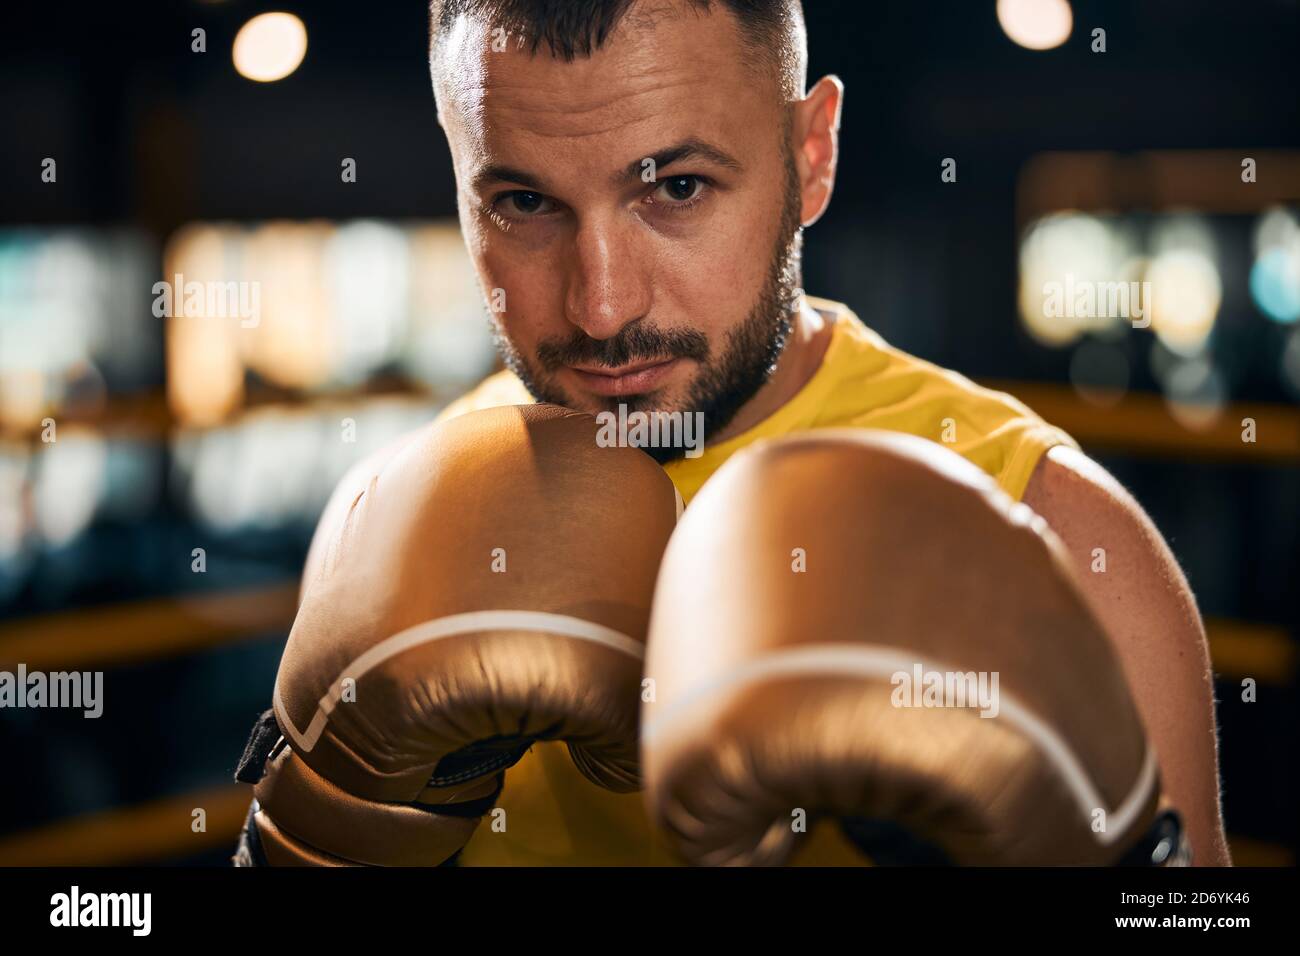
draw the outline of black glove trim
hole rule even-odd
[[[938,846],[923,840],[901,825],[891,820],[871,818],[844,818],[839,821],[845,836],[870,858],[873,864],[879,866],[951,866],[952,862],[945,851]]]
[[[479,817],[491,810],[504,788],[505,774],[500,772],[497,777],[496,786],[492,793],[481,798],[467,801],[435,805],[416,802],[411,805],[417,808],[438,815],[462,818],[472,818]]]
[[[526,753],[536,739],[546,739],[544,735],[526,737],[502,736],[481,740],[445,756],[436,765],[428,783],[432,787],[445,787],[467,782],[514,766]]]
[[[257,801],[253,800],[240,835],[235,854],[231,861],[234,867],[265,867],[270,865],[260,842],[260,837],[255,819],[255,815],[259,808]]]
[[[234,779],[239,782],[257,784],[265,774],[266,765],[271,753],[282,734],[275,717],[273,709],[268,709],[259,716],[253,727],[235,772]]]
[[[1187,848],[1185,844],[1181,819],[1175,810],[1167,810],[1157,817],[1147,832],[1116,865],[1141,867],[1186,865]]]

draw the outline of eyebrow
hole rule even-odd
[[[662,149],[657,152],[635,160],[628,164],[622,172],[613,178],[614,186],[625,180],[640,178],[646,159],[652,160],[655,170],[686,159],[702,159],[719,166],[739,172],[743,168],[740,162],[722,149],[699,139],[689,139],[675,145]]]
[[[640,179],[646,159],[653,161],[655,171],[673,163],[689,159],[701,159],[734,171],[741,171],[744,167],[735,157],[718,147],[699,139],[689,139],[632,161],[611,179],[614,186],[626,181]],[[471,179],[471,189],[481,191],[490,184],[508,182],[518,184],[530,190],[545,192],[545,186],[542,180],[524,170],[501,164],[488,164],[476,172]]]
[[[525,171],[516,168],[498,164],[490,164],[478,170],[471,179],[471,188],[476,192],[480,192],[487,186],[493,183],[511,182],[520,184],[531,190],[544,191],[541,181]]]

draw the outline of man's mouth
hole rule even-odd
[[[656,388],[677,365],[680,360],[676,358],[664,358],[630,363],[614,368],[592,365],[574,365],[567,367],[584,391],[605,396],[620,396],[646,393]]]

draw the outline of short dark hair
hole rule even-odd
[[[508,35],[522,35],[534,56],[544,43],[552,55],[569,62],[578,57],[587,57],[602,46],[621,21],[640,0],[430,0],[430,61],[435,77],[443,40],[460,15],[504,29]],[[684,6],[706,14],[715,3],[731,12],[737,20],[744,43],[754,58],[754,70],[761,75],[777,78],[785,100],[801,98],[806,57],[803,13],[800,0],[679,0]],[[659,0],[659,11],[669,6]]]

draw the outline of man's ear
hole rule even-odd
[[[844,89],[842,81],[834,75],[827,75],[817,82],[805,98],[795,105],[794,148],[802,199],[800,217],[802,226],[810,226],[819,219],[829,204],[833,189],[838,159],[838,134],[841,117]]]

